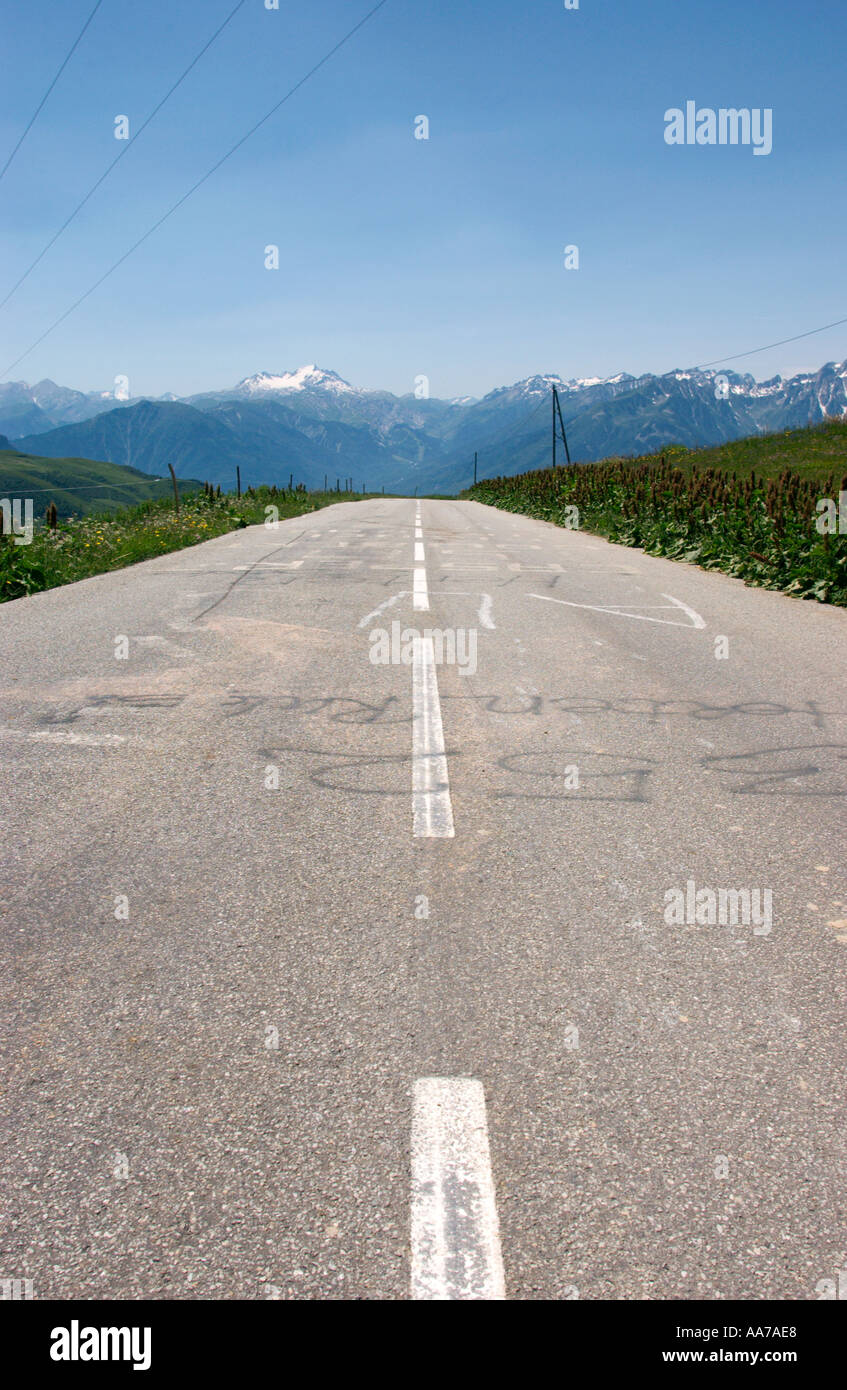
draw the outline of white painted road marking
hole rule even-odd
[[[661,596],[670,600],[668,605],[633,605],[633,607],[663,609],[674,608],[682,611],[692,619],[691,623],[683,623],[647,616],[641,612],[624,611],[626,606],[620,604],[606,605],[593,605],[564,600],[545,595],[530,593],[531,597],[542,600],[576,608],[585,609],[633,619],[686,628],[703,629],[707,626],[705,620],[689,606],[667,594]]]
[[[492,617],[492,597],[484,592],[481,596],[481,602],[478,615],[481,626],[494,631],[496,626]]]
[[[414,560],[415,566],[413,573],[413,611],[429,611],[429,601],[424,548],[417,536],[422,536],[421,524],[420,505],[419,502],[416,506],[416,536]]]
[[[416,1300],[504,1300],[505,1286],[487,1128],[484,1093],[480,1081],[469,1078],[423,1078],[414,1084],[412,1147],[411,1243],[412,1247],[411,1297]]]
[[[232,573],[245,572],[257,569],[276,569],[287,570],[296,569],[302,566],[304,562],[302,559],[288,562],[265,562],[261,561],[249,566],[243,565],[232,567]]]
[[[161,635],[155,634],[151,635],[130,636],[131,643],[154,648],[158,652],[182,658],[195,659],[198,654],[189,649],[178,645]]]
[[[705,629],[706,625],[705,620],[694,610],[683,602],[667,594],[662,594],[661,596],[668,599],[674,605],[686,613],[692,620],[692,625],[696,628]]]
[[[401,591],[401,592],[386,599],[374,610],[360,620],[358,624],[359,629],[366,627],[371,621],[378,617],[387,609],[391,607],[402,598],[407,597],[409,591]]]
[[[0,738],[17,741],[40,742],[48,744],[60,744],[84,747],[114,747],[129,742],[138,743],[147,741],[139,738],[115,734],[104,734],[100,735],[79,733],[68,731],[30,731],[4,728],[0,728]]]
[[[413,611],[429,611],[429,605],[426,568],[416,568],[413,572]]]
[[[413,693],[412,741],[412,778],[413,832],[414,837],[447,838],[455,835],[432,638],[418,636],[414,638],[412,671]]]

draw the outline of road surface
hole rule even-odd
[[[472,503],[380,499],[341,504],[270,530],[254,527],[148,563],[0,607],[0,750],[3,759],[0,1277],[31,1279],[34,1298],[203,1298],[814,1299],[847,1263],[844,1094],[847,919],[845,852],[847,614]]]

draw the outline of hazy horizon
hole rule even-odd
[[[264,366],[242,374],[236,379],[208,384],[195,391],[177,392],[168,386],[162,391],[132,392],[133,398],[147,396],[156,398],[172,393],[182,399],[188,396],[225,391],[261,373],[272,375],[294,372],[310,364],[326,372],[334,372],[352,386],[361,390],[377,392],[390,391],[389,387],[361,383],[348,377],[336,368],[323,362],[309,364],[303,363],[276,368]],[[780,376],[785,380],[798,375],[809,374],[814,375],[830,362],[838,364],[847,359],[847,354],[828,359],[809,366],[801,366],[793,371],[774,371],[768,376],[757,374],[742,366],[712,367],[707,370],[735,372],[740,376],[749,375],[759,384]],[[11,378],[0,385],[22,384],[32,389],[42,381],[49,380],[58,386],[87,394],[110,391],[110,385],[80,386],[48,374],[35,380],[25,377]],[[469,392],[440,396],[432,391],[431,399],[452,400],[472,397],[480,400],[497,389],[509,387],[534,376],[563,375],[540,368],[514,380],[494,383],[478,393]],[[647,368],[639,373],[627,373],[636,379],[644,375],[664,376],[677,371],[683,372],[697,370],[697,364],[681,364],[660,372]],[[587,372],[573,377],[562,377],[564,381],[592,379]],[[391,391],[395,396],[414,395],[414,388],[403,391]],[[598,378],[602,381],[610,378]]]

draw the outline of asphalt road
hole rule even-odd
[[[847,1265],[844,1090],[847,917],[845,846],[847,615],[472,503],[423,500],[415,539],[416,502],[389,499],[340,504],[272,531],[255,527],[152,562],[0,607],[0,750],[3,772],[0,1154],[0,1278],[31,1278],[34,1297],[295,1298],[811,1299]],[[371,661],[392,624],[465,637],[465,673],[423,637],[405,644],[411,664]],[[710,923],[706,891],[747,890],[758,919]]]

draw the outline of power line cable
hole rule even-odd
[[[751,356],[816,335],[835,327],[847,324],[847,318],[843,318],[814,329],[747,351],[722,357],[688,369],[692,371],[701,371],[713,366]],[[616,379],[612,376],[604,379],[604,383]],[[668,376],[673,372],[667,372],[661,375]],[[622,372],[615,375],[619,376],[627,375]]]
[[[694,371],[704,370],[709,367],[753,355],[806,338],[835,327],[847,324],[847,317],[822,326],[752,350],[720,358],[690,369]],[[510,438],[514,433],[532,418],[547,400],[542,400],[536,407],[499,441],[500,445]],[[567,424],[571,425],[579,418],[578,414],[568,419]],[[605,378],[604,384],[615,377]],[[626,373],[618,373],[618,377]]]
[[[785,345],[828,330],[828,329],[847,324],[847,317],[812,330],[748,351],[716,359],[688,370],[695,371],[705,370],[709,367],[760,353],[769,349]],[[620,372],[606,378],[599,384],[604,384],[628,374],[624,372]],[[574,416],[567,421],[568,425],[573,423],[579,416]],[[527,421],[535,411],[526,417]],[[518,427],[525,422],[521,420]],[[662,375],[672,375],[669,372]],[[508,433],[504,439],[509,437]]]
[[[96,281],[19,356],[1,373],[4,378],[64,321],[152,235],[260,128],[382,8],[389,0],[378,0],[377,4],[343,36],[323,58],[317,63],[258,121],[179,199]]]
[[[546,395],[528,412],[528,414],[520,419],[515,426],[499,439],[499,443],[502,444],[533,418],[543,406],[546,406],[548,399]]]
[[[835,327],[847,324],[847,318],[843,318],[819,327],[758,348],[712,360],[707,363],[688,369],[694,371],[705,370],[710,367],[754,355],[774,348],[792,343],[828,330]],[[601,384],[605,384],[629,373],[622,371],[604,379]],[[671,371],[661,375],[672,375]]]
[[[13,495],[24,497],[33,496],[37,494],[49,494],[64,491],[101,490],[108,489],[114,490],[127,487],[132,485],[130,481],[123,482],[88,484],[78,484],[74,482],[66,482],[59,480],[51,487],[39,489],[31,489],[27,488],[22,492]],[[161,478],[150,475],[149,482],[166,484],[169,490],[172,486],[170,478]],[[37,456],[29,455],[30,458],[37,457],[40,461],[49,462],[49,456]],[[181,484],[192,480],[180,478]],[[136,478],[135,482],[141,481]]]
[[[700,370],[729,361],[753,355],[815,335],[828,329],[847,324],[847,317],[834,322],[758,348],[707,362],[693,370]]]
[[[1,181],[34,124],[67,65],[95,16],[103,0],[97,0],[84,25],[70,49],[27,125],[0,172]]]
[[[121,150],[89,190],[55,234],[12,287],[0,304],[0,308],[4,307],[59,238],[120,161],[139,138],[143,132],[246,2],[246,0],[239,0],[236,5],[156,106],[130,140],[122,146]]]

